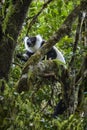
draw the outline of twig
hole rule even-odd
[[[83,46],[87,46],[87,36],[86,32],[87,26],[87,15],[86,17],[87,13],[85,12],[83,12],[84,18],[83,16],[83,21],[81,31],[82,36],[81,34],[81,40],[80,38],[81,42],[82,40]]]
[[[21,64],[14,62],[11,63],[18,66],[21,68],[23,68],[23,66]]]
[[[77,48],[77,46],[81,36],[80,37],[82,29],[82,28],[86,14],[85,12],[80,12],[79,16],[78,23],[77,27],[75,40],[73,48],[73,54],[71,60],[69,64],[70,67],[72,67],[75,59],[75,55]]]
[[[49,104],[52,108],[51,101],[50,99],[49,99],[44,107],[42,108],[40,112],[42,113],[48,106]]]
[[[73,48],[73,54],[70,61],[69,66],[72,67],[75,59],[75,54],[77,47],[79,39],[80,30],[81,28],[82,19],[81,16],[81,12],[79,15],[77,28],[76,33],[75,40]]]
[[[84,71],[86,72],[84,72],[76,83],[75,85],[77,85],[81,84],[84,78],[87,77],[87,70]]]
[[[87,55],[83,58],[83,62],[79,71],[76,77],[75,83],[78,83],[82,78],[83,77],[84,77],[87,71]]]

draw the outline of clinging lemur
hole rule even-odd
[[[27,59],[31,57],[31,55],[33,55],[45,42],[40,35],[36,35],[35,37],[25,37],[24,40],[25,47],[26,51],[27,52],[23,54],[23,56],[24,57],[18,56],[21,60],[25,61],[29,60]],[[61,52],[54,46],[53,46],[51,50],[46,54],[46,58],[49,59],[56,59],[56,58],[60,60],[61,62],[65,63],[65,60]]]

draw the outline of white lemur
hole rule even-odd
[[[40,35],[36,35],[35,37],[27,37],[27,35],[24,39],[24,43],[26,51],[23,55],[24,56],[18,55],[17,57],[21,59],[23,61],[27,61],[29,57],[30,59],[31,55],[33,55],[45,42]],[[61,52],[54,46],[52,48],[46,55],[47,60],[50,59],[56,59],[56,58],[60,60],[61,62],[65,63],[65,60]]]

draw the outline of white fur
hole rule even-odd
[[[53,47],[55,50],[57,54],[57,57],[55,57],[65,64],[66,63],[62,53],[54,46]]]
[[[27,41],[29,37],[25,37],[24,41],[25,45],[25,49],[28,51],[33,53],[37,51],[41,46],[41,44],[43,40],[41,36],[39,35],[37,35],[36,38],[36,42],[34,47],[28,47],[27,42]]]
[[[27,46],[27,41],[29,37],[26,36],[24,39],[25,50],[26,49],[28,51],[30,51],[28,45]]]

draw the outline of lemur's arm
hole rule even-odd
[[[18,58],[22,61],[26,62],[28,59],[28,58],[32,57],[30,56],[34,54],[32,53],[27,51],[27,52],[23,54],[19,53],[16,55],[17,57]]]

